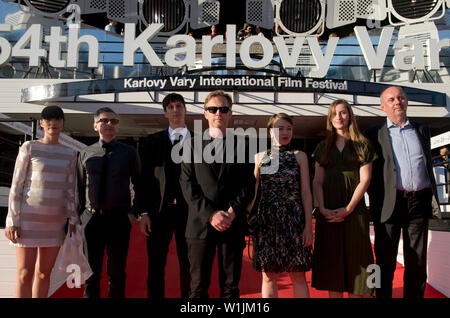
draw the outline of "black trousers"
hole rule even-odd
[[[212,269],[217,249],[218,261],[219,284],[221,291],[220,298],[239,298],[239,284],[241,272],[243,251],[245,246],[245,238],[240,234],[232,235],[216,232],[208,235],[206,240],[191,238],[187,239],[189,254],[191,282],[190,298],[209,298],[208,291],[210,285]]]
[[[84,240],[86,254],[91,268],[93,272],[92,276],[86,281],[85,285],[84,298],[100,298],[100,284],[103,265],[104,254],[106,248],[107,261],[106,266],[109,283],[108,297],[113,298],[125,298],[125,289],[126,275],[125,271],[129,245],[131,225],[126,211],[120,210],[106,211],[102,213],[85,210],[81,217],[82,229],[82,233]]]
[[[179,266],[181,298],[188,298],[190,282],[188,251],[185,235],[187,216],[187,208],[183,208],[178,205],[168,205],[159,216],[153,217],[151,219],[152,232],[147,238],[148,266],[148,277],[147,281],[148,297],[152,299],[161,299],[165,297],[165,268],[167,261],[167,257],[169,246],[175,232],[175,236]]]
[[[396,266],[396,262],[400,233],[402,233],[403,241],[404,265],[404,298],[423,298],[427,279],[427,250],[429,217],[431,216],[431,204],[432,192],[430,188],[419,192],[419,194],[413,197],[405,198],[403,192],[397,191],[396,202],[392,217],[385,223],[376,223],[374,228],[375,230],[375,247],[376,263],[380,266],[381,274],[381,285],[376,294],[377,298],[392,298],[392,283]]]

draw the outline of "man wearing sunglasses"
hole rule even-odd
[[[183,299],[189,297],[190,276],[189,271],[189,264],[185,234],[187,218],[187,205],[182,194],[179,181],[180,173],[180,164],[175,164],[171,155],[173,147],[178,143],[182,144],[193,133],[188,131],[185,122],[186,108],[183,96],[176,93],[171,93],[164,98],[162,104],[164,111],[164,115],[168,120],[169,124],[168,128],[148,136],[141,151],[141,156],[143,164],[141,180],[143,184],[142,188],[145,192],[141,201],[141,216],[140,227],[141,231],[147,238],[148,268],[148,276],[147,281],[148,295],[149,299],[160,299],[165,297],[165,269],[170,242],[175,233],[176,246],[180,270],[180,294]]]
[[[214,91],[207,96],[204,107],[204,116],[208,122],[209,128],[205,135],[209,137],[202,141],[203,157],[201,162],[195,162],[193,157],[189,162],[182,162],[181,167],[180,185],[189,207],[186,231],[191,278],[190,298],[207,298],[213,263],[217,249],[219,273],[219,282],[222,298],[239,298],[239,292],[238,288],[242,264],[242,256],[245,245],[246,208],[253,198],[255,186],[255,179],[253,173],[253,168],[248,161],[241,163],[237,160],[238,152],[244,149],[238,149],[237,136],[227,132],[227,127],[232,115],[231,107],[232,103],[231,97],[222,91]],[[214,155],[214,163],[205,159],[205,150],[213,148],[218,151]],[[235,154],[230,163],[227,152]],[[219,147],[208,147],[212,143],[217,143]],[[231,139],[237,142],[230,143]]]
[[[100,140],[96,143],[83,149],[79,154],[77,168],[77,202],[82,228],[82,233],[88,260],[93,273],[91,277],[86,281],[84,294],[84,298],[100,298],[100,284],[104,253],[106,248],[107,262],[107,273],[109,277],[109,286],[108,297],[113,298],[125,298],[125,282],[126,278],[125,269],[128,252],[131,224],[135,222],[136,209],[135,198],[131,207],[130,178],[137,198],[139,190],[140,161],[136,150],[132,147],[117,141],[116,136],[119,129],[119,120],[117,115],[111,108],[105,107],[98,109],[94,117],[94,129],[99,135]]]

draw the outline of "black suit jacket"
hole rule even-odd
[[[373,221],[382,223],[388,220],[392,214],[395,206],[396,200],[397,178],[396,169],[393,152],[386,121],[384,123],[368,128],[365,132],[366,137],[370,140],[376,151],[378,159],[374,161],[371,183],[368,190],[370,201],[370,210]],[[428,176],[431,183],[434,197],[437,198],[436,185],[435,179],[432,168],[430,141],[430,132],[426,125],[410,121],[416,132],[421,145],[425,165]],[[432,217],[430,208],[430,213],[427,217]]]
[[[168,197],[167,191],[170,190],[172,196],[174,194],[178,204],[187,209],[187,205],[183,197],[179,183],[179,163],[177,168],[171,157],[172,143],[170,139],[168,129],[166,129],[150,135],[146,138],[141,152],[142,164],[142,196],[139,201],[141,212],[148,212],[151,218],[160,215],[164,210],[164,204],[173,199]],[[166,186],[169,181],[171,186]]]
[[[238,157],[237,142],[234,143],[234,163],[223,163],[217,172],[213,163],[208,163],[202,158],[202,162],[198,163],[194,162],[191,155],[191,162],[182,162],[181,169],[180,181],[183,194],[187,202],[189,211],[186,232],[186,238],[206,239],[212,231],[217,231],[209,224],[209,219],[216,211],[221,210],[227,211],[231,205],[234,209],[236,216],[230,228],[222,234],[233,236],[237,235],[243,237],[247,226],[246,219],[247,207],[252,200],[254,195],[255,186],[254,165],[249,163],[248,147],[246,139],[246,158],[245,163],[237,163]],[[202,149],[212,141],[201,141]],[[227,138],[235,138],[237,137],[228,133]],[[191,143],[196,143],[192,138]]]

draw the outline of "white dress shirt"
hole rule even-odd
[[[181,134],[181,137],[180,142],[182,143],[186,138],[188,131],[187,127],[173,129],[169,126],[168,130],[170,139],[172,143],[173,144],[175,140],[176,134]]]

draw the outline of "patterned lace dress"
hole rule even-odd
[[[263,173],[270,166],[275,166],[273,155],[264,154],[260,167],[260,182],[261,198],[259,204],[257,217],[259,226],[259,230],[253,238],[253,266],[257,271],[272,272],[296,272],[307,271],[311,268],[312,258],[310,248],[303,248],[302,237],[305,221],[303,206],[301,198],[300,181],[300,170],[293,150],[279,150],[279,166],[275,173],[269,174]]]

